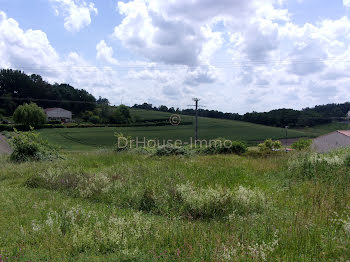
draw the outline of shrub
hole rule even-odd
[[[265,142],[258,145],[259,149],[259,151],[264,152],[269,152],[281,149],[282,147],[282,143],[279,141],[273,141],[272,139],[268,139],[264,141]]]
[[[291,147],[294,149],[299,151],[306,150],[310,149],[310,148],[312,144],[312,140],[310,139],[301,139],[297,141],[298,142],[293,143]]]
[[[168,145],[159,146],[156,150],[155,155],[158,156],[173,156],[188,155],[189,153],[190,152],[183,147],[176,146],[171,144],[166,144]]]
[[[16,123],[22,124],[28,126],[37,126],[42,124],[46,122],[46,115],[43,109],[34,103],[26,104],[18,106],[13,115],[13,118]]]
[[[90,122],[94,124],[102,123],[101,122],[101,120],[99,116],[94,115],[89,118],[89,122]]]
[[[54,125],[59,125],[63,123],[59,120],[51,120],[47,122],[47,124]]]
[[[47,238],[47,234],[54,234],[63,238],[69,237],[71,240],[71,256],[78,255],[87,251],[97,254],[105,254],[112,253],[120,255],[123,259],[113,261],[146,261],[144,260],[135,258],[140,257],[138,248],[134,248],[135,243],[145,238],[151,233],[154,222],[152,218],[146,217],[139,213],[130,214],[123,216],[116,212],[106,215],[102,215],[98,212],[77,206],[69,208],[63,207],[57,210],[51,210],[43,215],[41,219],[30,221],[32,226],[30,233],[37,239]]]
[[[344,164],[344,158],[343,158],[336,154],[320,154],[305,152],[301,152],[301,153],[290,155],[288,163],[288,168],[291,176],[303,179],[316,179],[329,182],[335,182],[344,173],[339,170]]]
[[[51,145],[46,141],[40,138],[40,135],[32,130],[28,132],[20,132],[15,129],[15,134],[11,142],[13,148],[13,152],[11,155],[11,160],[15,162],[33,161],[37,161],[52,160],[59,158],[59,156],[57,148]]]
[[[209,219],[217,217],[222,217],[233,213],[241,215],[244,215],[257,212],[261,212],[264,208],[267,202],[264,194],[257,190],[250,189],[240,186],[234,190],[227,189],[217,186],[214,188],[200,188],[198,189],[194,187],[189,183],[186,184],[178,185],[176,189],[177,198],[180,203],[180,212],[185,215],[194,219],[204,218]]]
[[[347,155],[344,162],[345,166],[350,167],[350,155]]]
[[[244,153],[247,151],[247,147],[245,143],[237,141],[233,141],[222,138],[218,138],[213,141],[210,141],[210,143],[203,151],[204,153],[209,154],[237,154],[239,155]]]

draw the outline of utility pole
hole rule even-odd
[[[198,115],[199,103],[200,99],[198,98],[194,98],[192,99],[195,103],[195,105],[188,105],[190,106],[194,106],[195,108],[195,143],[197,143],[198,139]]]
[[[347,115],[348,125],[348,129],[350,129],[350,110]]]
[[[199,99],[197,98],[193,98],[193,100],[195,103],[195,143],[197,143],[198,139],[198,105]]]
[[[288,139],[288,130],[289,126],[285,126],[286,142],[286,145],[285,145],[287,149]]]

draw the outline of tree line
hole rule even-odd
[[[15,122],[26,124],[30,123],[35,124],[39,124],[43,123],[42,114],[33,104],[34,103],[40,108],[52,108],[56,107],[63,108],[72,112],[75,118],[79,120],[96,124],[102,123],[119,124],[126,124],[133,121],[128,107],[121,105],[117,107],[110,106],[109,99],[100,97],[97,100],[93,95],[82,89],[77,89],[68,84],[51,84],[43,80],[41,76],[36,74],[28,75],[21,71],[9,69],[2,69],[0,72],[0,115],[9,116],[14,115]],[[15,114],[17,108],[17,113]]]
[[[0,113],[8,116],[12,115],[16,108],[26,102],[34,102],[39,106],[43,108],[60,107],[73,112],[73,114],[78,114],[87,110],[94,110],[98,101],[93,95],[82,89],[77,89],[68,84],[51,84],[43,80],[41,76],[36,74],[28,75],[21,71],[9,69],[2,69],[0,72]]]
[[[116,107],[111,107],[107,98],[99,97],[97,100],[93,95],[82,89],[77,89],[68,84],[51,84],[43,80],[41,76],[36,74],[28,75],[21,71],[9,69],[2,69],[0,72],[0,115],[11,116],[14,112],[16,108],[26,102],[35,102],[38,106],[43,108],[60,107],[73,112],[74,116],[93,123],[128,123],[134,121],[131,116],[128,108],[124,106]],[[350,102],[340,104],[328,104],[300,110],[286,109],[279,109],[266,112],[253,112],[242,115],[235,113],[226,113],[215,110],[200,109],[198,113],[201,117],[236,120],[278,127],[301,127],[318,125],[332,122],[334,120],[342,120],[350,109]],[[134,104],[133,108],[189,115],[195,115],[195,109],[181,109],[163,105],[156,107],[151,104],[145,103],[140,105]]]
[[[216,118],[221,119],[235,120],[277,127],[283,127],[287,126],[292,127],[304,127],[330,123],[335,120],[340,121],[344,119],[350,110],[350,102],[340,104],[333,104],[321,105],[311,108],[306,108],[301,110],[287,109],[279,109],[266,112],[253,112],[242,115],[235,113],[226,113],[215,110],[198,109],[198,115],[202,117]],[[184,109],[184,110],[169,108],[163,105],[155,107],[151,104],[145,103],[141,105],[135,104],[133,108],[181,114],[195,116],[195,109]]]

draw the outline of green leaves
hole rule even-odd
[[[312,144],[312,140],[310,139],[301,139],[297,141],[298,142],[293,143],[291,147],[294,149],[299,151],[306,150],[310,149],[310,148]]]
[[[264,141],[265,142],[258,145],[260,153],[261,152],[268,152],[281,149],[282,148],[282,144],[281,142],[277,140],[278,141],[273,141],[272,139],[268,139]]]
[[[42,124],[46,122],[46,115],[43,109],[34,103],[27,104],[25,103],[24,105],[18,106],[13,115],[13,118],[16,123],[21,124],[28,126],[37,126]]]
[[[39,134],[34,132],[32,126],[30,132],[20,132],[15,129],[15,135],[11,141],[14,152],[11,155],[11,160],[15,162],[35,161],[39,161],[52,160],[59,158],[59,154],[57,148],[51,145],[46,141],[42,139]]]
[[[247,147],[245,143],[237,141],[233,141],[223,138],[217,138],[217,139],[210,141],[209,140],[209,145],[205,148],[203,152],[206,154],[236,154],[240,155],[246,152],[247,151]]]

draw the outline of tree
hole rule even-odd
[[[15,122],[19,124],[23,124],[27,126],[37,126],[46,122],[46,115],[44,111],[44,110],[34,103],[26,104],[18,106],[13,115],[13,118]]]
[[[60,107],[70,111],[77,115],[87,110],[91,111],[96,108],[96,98],[86,91],[77,89],[67,84],[51,84],[43,80],[41,76],[33,74],[29,76],[21,71],[8,69],[0,70],[0,97],[3,99],[0,102],[0,109],[5,109],[8,116],[13,114],[14,110],[25,101],[33,99],[37,99],[37,104],[41,107],[45,108],[56,107]],[[107,99],[100,97],[99,100],[99,105],[104,104],[108,105],[109,101]]]
[[[101,121],[99,116],[95,115],[94,115],[89,118],[89,122],[93,123],[94,124],[99,124]]]
[[[132,120],[130,110],[127,106],[123,105],[119,105],[114,111],[110,118],[110,122],[112,123],[121,124],[126,124],[131,122]]]
[[[164,105],[160,105],[162,106],[159,106],[159,111],[164,112],[168,112],[168,107]]]
[[[100,95],[98,101],[97,99],[97,104],[102,105],[107,105],[107,107],[110,103],[108,99],[106,98],[102,98]]]

